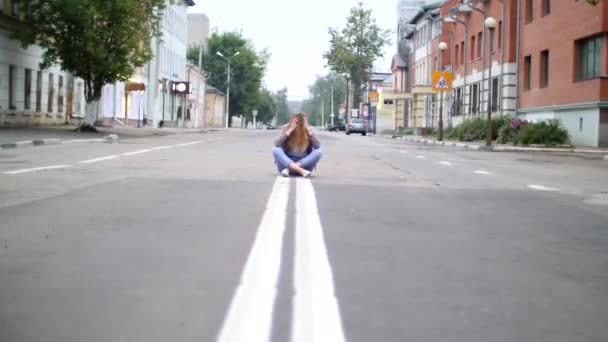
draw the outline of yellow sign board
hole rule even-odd
[[[437,91],[444,92],[452,90],[452,72],[443,71],[445,72],[433,72],[432,77],[432,90]]]
[[[378,103],[379,101],[379,93],[376,91],[373,91],[369,92],[369,102],[372,103]]]

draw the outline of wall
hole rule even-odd
[[[606,32],[608,28],[605,23],[608,7],[604,0],[594,7],[583,1],[552,1],[551,13],[545,16],[541,15],[540,1],[534,1],[534,14],[533,19],[529,24],[522,20],[522,37],[520,62],[522,66],[520,77],[522,88],[520,94],[520,104],[522,109],[553,105],[567,104],[592,101],[598,101],[605,98],[600,97],[600,78],[583,81],[577,81],[576,69],[577,53],[574,41],[602,32]],[[549,85],[545,88],[540,88],[540,54],[542,50],[549,50]],[[531,84],[531,90],[523,89],[524,76],[523,67],[525,56],[531,56],[532,61]],[[608,45],[605,38],[602,45],[602,65],[600,74],[605,75],[608,71],[606,67],[606,52]],[[526,6],[522,6],[522,16]]]
[[[563,126],[567,129],[572,143],[576,146],[587,146],[598,147],[599,134],[600,130],[599,125],[599,109],[574,109],[570,110],[544,111],[523,114],[518,117],[534,122],[546,120],[555,119],[561,122]],[[582,118],[582,130],[579,123]]]
[[[40,110],[36,110],[37,86],[39,66],[43,51],[35,45],[24,50],[19,42],[10,38],[11,32],[0,29],[0,125],[25,125],[48,124],[63,124],[66,120],[68,97],[68,87],[69,75],[61,70],[57,65],[42,71],[41,75]],[[25,69],[31,69],[30,108],[25,108]],[[9,93],[9,65],[15,65],[13,89],[14,108],[10,108]],[[49,89],[53,90],[51,111],[48,110],[49,96]],[[59,105],[60,97],[62,97],[63,105],[61,109]],[[51,73],[53,77],[53,84],[49,83]],[[60,78],[62,78],[62,88],[59,87]]]

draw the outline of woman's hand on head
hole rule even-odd
[[[295,116],[291,118],[286,133],[288,135],[296,129],[299,124],[301,124],[302,120],[300,117],[296,116]]]

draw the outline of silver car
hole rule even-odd
[[[364,136],[366,135],[367,131],[367,124],[365,120],[360,118],[352,118],[346,128],[346,134],[349,135],[352,133],[360,133]]]

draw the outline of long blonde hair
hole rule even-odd
[[[306,115],[305,113],[297,113],[290,118],[290,123],[298,118],[301,118],[301,122],[289,136],[286,143],[287,147],[290,152],[301,153],[307,151],[310,143],[310,140],[306,125],[304,120]]]

